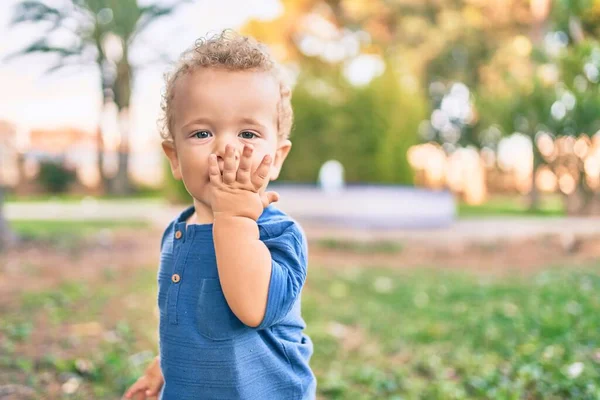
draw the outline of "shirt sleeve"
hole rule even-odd
[[[172,234],[175,223],[176,222],[171,222],[167,227],[163,233],[160,244],[160,252],[162,253],[166,245],[168,244],[169,236],[170,235]],[[169,247],[172,247],[172,243],[171,246]]]
[[[296,223],[292,223],[279,236],[263,240],[271,254],[272,262],[272,268],[269,286],[266,310],[263,320],[257,329],[263,329],[273,326],[286,317],[298,299],[306,278],[307,270],[307,248],[305,236],[302,231]]]

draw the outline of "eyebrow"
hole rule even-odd
[[[211,123],[210,119],[203,117],[199,118],[198,118],[186,123],[186,124],[181,127],[182,130],[184,130],[191,125],[196,124],[200,124],[211,125]]]
[[[244,117],[239,120],[240,123],[253,125],[262,129],[262,130],[266,130],[266,129],[265,125],[264,125],[253,118],[249,117]]]

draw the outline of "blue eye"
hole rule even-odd
[[[210,132],[206,131],[198,131],[193,134],[193,137],[195,137],[199,139],[205,139],[213,135]]]
[[[238,135],[244,139],[252,139],[258,136],[254,133],[249,131],[243,131]]]

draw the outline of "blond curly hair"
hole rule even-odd
[[[200,68],[223,68],[233,71],[244,71],[249,70],[272,73],[279,85],[280,97],[278,104],[278,117],[277,121],[278,139],[283,140],[289,137],[293,121],[293,111],[291,105],[291,88],[286,82],[281,66],[272,58],[266,46],[249,37],[243,36],[231,30],[225,30],[218,34],[198,39],[193,46],[184,52],[182,54],[171,72],[165,74],[165,87],[161,102],[161,115],[158,122],[161,137],[166,140],[173,140],[172,124],[173,120],[172,103],[175,95],[174,91],[175,83],[179,78]]]

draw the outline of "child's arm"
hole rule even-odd
[[[246,217],[222,215],[215,215],[214,228],[214,239],[219,275],[224,294],[230,307],[239,319],[247,325],[253,327],[258,326],[263,319],[266,307],[268,290],[271,273],[271,254],[263,242],[259,240],[259,231],[256,221]]]
[[[239,168],[236,168],[235,155],[232,148],[227,148],[222,176],[215,156],[211,156],[209,173],[214,195],[211,203],[214,215],[213,235],[219,276],[225,297],[230,307],[239,319],[247,325],[253,327],[259,326],[264,319],[272,271],[272,260],[270,251],[260,239],[257,221],[265,206],[278,199],[278,195],[274,192],[260,193],[260,189],[267,185],[271,161],[267,155],[254,173],[250,171],[252,148],[246,145],[240,160]]]

